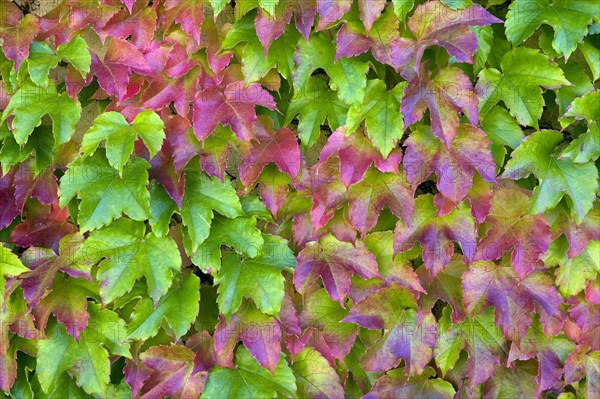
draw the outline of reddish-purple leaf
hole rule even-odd
[[[297,139],[294,133],[289,129],[284,127],[274,132],[273,126],[274,122],[269,118],[261,117],[255,125],[254,130],[255,135],[258,142],[253,143],[252,147],[242,154],[242,160],[239,166],[240,178],[243,184],[250,187],[256,180],[263,170],[266,165],[271,162],[275,163],[280,171],[286,173],[294,180],[297,178],[300,169],[301,157]]]
[[[131,38],[131,43],[140,50],[146,50],[151,43],[157,27],[157,17],[156,10],[148,7],[140,10],[132,15],[128,12],[123,10],[113,16],[102,29],[97,31],[103,41],[110,37],[115,37],[123,39]]]
[[[363,21],[367,34],[370,33],[371,28],[376,20],[381,14],[386,4],[386,0],[358,0],[358,5],[361,15],[361,20]]]
[[[214,339],[214,345],[218,360],[218,364],[223,367],[234,367],[233,354],[238,341],[242,341],[244,345],[263,367],[268,369],[273,373],[280,358],[281,346],[281,329],[277,320],[271,316],[263,314],[251,302],[244,302],[237,312],[231,315],[229,320],[222,316],[218,316],[220,321],[215,328]]]
[[[27,14],[23,16],[22,12],[16,4],[12,2],[6,2],[1,6],[0,19],[0,37],[3,41],[2,48],[4,55],[15,63],[15,71],[18,70],[22,61],[29,56],[29,46],[40,31],[39,19],[34,14]]]
[[[399,38],[392,45],[392,58],[395,66],[403,77],[408,80],[415,74],[419,74],[422,56],[426,48],[434,45],[444,47],[450,56],[455,57],[458,62],[466,62],[473,63],[473,55],[477,48],[477,38],[468,26],[485,26],[502,21],[492,15],[479,4],[463,9],[454,10],[438,1],[431,0],[418,6],[413,15],[408,21],[408,25],[415,38]]]
[[[393,63],[390,50],[392,43],[399,38],[399,21],[390,7],[372,26],[371,31],[363,31],[361,24],[348,22],[343,25],[337,33],[336,42],[337,49],[335,58],[336,62],[340,57],[353,57],[362,54],[370,49],[375,59],[382,63],[392,65]]]
[[[355,247],[348,243],[339,241],[329,234],[318,242],[309,242],[298,256],[297,264],[294,275],[294,285],[299,292],[304,292],[307,288],[316,283],[319,276],[332,299],[339,302],[344,307],[344,300],[350,288],[350,276],[355,274],[364,279],[379,277],[378,266],[375,256],[369,252],[362,242],[357,242]]]
[[[484,132],[472,125],[459,125],[458,135],[451,143],[449,149],[433,135],[431,128],[423,126],[412,132],[405,144],[406,150],[403,162],[404,169],[408,180],[412,185],[417,186],[434,174],[437,176],[437,188],[445,198],[455,204],[463,200],[467,195],[473,183],[475,170],[488,182],[495,182],[496,166],[490,148],[491,143],[486,137]]]
[[[259,105],[274,110],[276,106],[271,94],[264,89],[257,82],[246,86],[243,81],[237,81],[217,86],[208,87],[198,93],[193,108],[193,123],[194,131],[199,140],[203,140],[211,134],[219,124],[230,127],[240,140],[248,141],[254,138],[253,126],[257,118],[255,106]]]
[[[437,211],[431,195],[422,195],[415,200],[415,212],[408,222],[402,220],[398,221],[394,232],[395,252],[404,252],[413,247],[416,242],[420,243],[423,249],[422,256],[425,265],[429,271],[430,279],[434,277],[448,265],[454,253],[454,242],[458,242],[462,251],[465,262],[470,263],[473,259],[476,244],[475,223],[467,208],[463,206],[444,216],[437,216]]]
[[[0,230],[11,224],[15,217],[19,215],[20,211],[15,196],[14,177],[16,168],[13,168],[0,177],[0,203],[3,205],[0,208]]]
[[[459,133],[460,115],[461,110],[471,123],[475,126],[478,122],[478,100],[470,79],[458,67],[448,67],[439,70],[433,79],[426,64],[424,65],[422,73],[413,77],[405,88],[401,106],[401,111],[405,121],[405,130],[409,126],[422,119],[428,109],[433,133],[443,141],[448,148]]]
[[[32,246],[39,246],[47,248],[51,248],[58,253],[59,242],[63,237],[74,231],[74,226],[66,220],[70,217],[66,208],[60,209],[57,203],[50,205],[44,205],[33,202],[27,205],[26,216],[26,220],[15,227],[10,236],[10,241],[21,247],[26,248]]]
[[[351,187],[348,192],[349,204],[349,217],[353,226],[360,231],[363,237],[376,225],[380,211],[386,206],[398,217],[404,218],[405,223],[409,221],[414,209],[414,195],[413,190],[408,184],[402,175],[390,173],[380,173],[371,168],[361,181]]]
[[[317,8],[319,16],[319,22],[317,27],[317,31],[323,30],[329,25],[334,23],[341,19],[350,9],[353,1],[351,0],[316,0],[317,4]]]
[[[535,268],[540,256],[546,252],[551,241],[551,232],[547,222],[543,215],[529,215],[530,199],[528,194],[515,186],[508,186],[495,191],[491,210],[486,220],[486,236],[481,239],[477,247],[476,259],[487,260],[500,259],[507,252],[512,250],[511,257],[511,264],[520,278],[524,277]]]
[[[201,42],[201,29],[204,19],[204,1],[190,0],[166,0],[164,4],[165,8],[164,18],[174,20],[181,25],[181,28],[195,40],[199,45]]]
[[[426,316],[419,324],[417,320],[416,302],[410,291],[393,284],[375,292],[353,306],[348,317],[343,320],[355,323],[363,327],[373,330],[385,329],[383,336],[375,341],[367,350],[361,361],[367,371],[378,372],[386,371],[399,365],[402,359],[405,364],[405,373],[410,376],[419,375],[431,359],[437,336],[437,324],[432,314]]]
[[[149,399],[163,397],[169,397],[175,399],[197,398],[202,392],[207,381],[208,373],[204,372],[193,374],[194,358],[194,352],[184,346],[176,345],[169,346],[153,346],[140,355],[143,364],[151,373],[140,390],[140,399]]]
[[[545,334],[556,335],[562,326],[563,314],[559,307],[562,302],[557,290],[554,285],[553,280],[541,271],[535,271],[520,280],[512,267],[497,265],[488,261],[475,261],[463,275],[463,299],[467,312],[471,314],[480,314],[491,306],[495,306],[496,323],[501,329],[505,337],[511,340],[525,337],[528,329],[532,322],[532,314],[537,312],[545,326]]]
[[[340,175],[342,183],[347,187],[361,180],[369,167],[374,163],[377,168],[383,172],[391,172],[398,173],[398,164],[401,159],[401,154],[397,152],[392,152],[387,159],[383,159],[380,153],[373,145],[360,129],[348,136],[346,127],[339,127],[328,139],[327,143],[322,150],[319,158],[320,163],[324,163],[336,154],[340,161]]]
[[[341,322],[344,317],[348,316],[348,311],[343,308],[336,302],[331,300],[325,290],[320,289],[307,294],[304,298],[304,308],[300,316],[300,320],[304,328],[310,328],[314,332],[312,338],[316,349],[327,359],[335,365],[335,359],[343,360],[350,351],[358,333],[358,329],[355,324]]]

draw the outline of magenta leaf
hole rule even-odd
[[[418,76],[414,76],[404,90],[404,96],[402,100],[401,111],[405,121],[405,129],[409,126],[422,119],[427,109],[429,112],[433,133],[445,143],[446,147],[450,148],[451,142],[459,135],[459,113],[462,111],[472,125],[476,125],[478,121],[478,100],[470,80],[459,68],[450,67],[439,70],[435,77],[431,78],[430,72],[425,64],[424,71]]]
[[[348,243],[341,242],[329,234],[318,242],[309,242],[298,256],[294,277],[294,285],[298,291],[303,292],[320,278],[330,297],[344,307],[344,299],[350,288],[350,276],[356,274],[364,279],[378,277],[379,275],[377,262],[375,256],[369,252],[365,246],[359,241],[355,247]]]
[[[405,143],[406,149],[403,165],[409,182],[413,185],[419,185],[433,174],[437,176],[437,188],[446,200],[456,204],[463,200],[467,195],[473,183],[475,170],[488,182],[495,182],[496,166],[490,150],[490,142],[483,131],[471,125],[460,125],[457,135],[448,148],[432,134],[431,129],[423,126],[412,132]]]
[[[444,216],[437,216],[437,210],[433,202],[433,197],[429,195],[422,195],[415,200],[415,212],[408,222],[399,219],[394,232],[394,248],[396,253],[406,251],[413,247],[415,243],[419,242],[423,248],[423,259],[432,279],[448,265],[454,253],[454,242],[459,243],[465,262],[470,263],[473,259],[476,245],[475,222],[466,207],[461,207]]]
[[[462,285],[464,290],[463,299],[467,312],[471,314],[478,314],[493,306],[495,307],[496,323],[501,329],[504,336],[508,339],[524,338],[532,321],[532,315],[537,312],[545,326],[544,333],[555,335],[562,325],[563,313],[559,307],[562,302],[557,290],[554,286],[552,279],[542,271],[534,271],[521,280],[510,266],[497,265],[488,261],[475,261],[463,275]]]

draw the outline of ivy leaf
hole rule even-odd
[[[172,282],[173,272],[179,272],[181,265],[181,259],[179,251],[174,241],[168,237],[160,237],[152,233],[145,235],[146,229],[145,224],[128,219],[120,219],[99,230],[92,232],[77,255],[83,257],[86,261],[95,263],[101,260],[97,274],[97,278],[100,283],[99,288],[104,303],[110,303],[117,298],[130,291],[138,278],[145,277],[148,288],[148,293],[156,305],[167,292]]]
[[[171,0],[167,0],[165,3],[165,13],[172,16],[175,21],[180,24],[182,29],[188,34],[199,44],[201,43],[201,29],[204,18],[204,2],[199,2],[192,0],[181,1]]]
[[[205,273],[214,274],[219,272],[221,268],[221,246],[225,245],[229,247],[233,247],[237,253],[245,255],[251,258],[255,258],[260,254],[265,242],[262,233],[256,226],[257,221],[255,217],[241,217],[232,219],[216,216],[212,223],[209,237],[200,247],[192,259],[194,263],[200,267]],[[237,261],[229,258],[233,262]]]
[[[355,247],[348,243],[340,241],[329,234],[318,242],[309,242],[298,256],[293,282],[297,290],[302,293],[308,287],[314,284],[320,277],[330,297],[344,307],[344,299],[350,288],[350,276],[355,274],[364,279],[379,277],[377,261],[374,255],[369,252],[362,242],[357,242]]]
[[[348,135],[346,126],[335,131],[328,139],[319,156],[319,163],[317,166],[317,173],[323,175],[323,167],[335,154],[339,159],[339,165],[340,179],[346,188],[360,181],[364,175],[373,163],[380,172],[392,172],[398,174],[398,165],[401,160],[402,155],[399,151],[395,151],[390,154],[387,159],[382,158],[380,153],[365,136],[363,132],[358,130],[352,134]],[[319,178],[323,181],[323,176]]]
[[[394,284],[376,291],[353,306],[349,316],[342,321],[355,323],[363,327],[373,330],[385,329],[385,333],[370,346],[361,361],[367,371],[378,372],[386,371],[396,367],[404,360],[406,375],[414,376],[422,373],[431,358],[437,337],[437,324],[432,314],[427,315],[418,323],[417,304],[410,292]]]
[[[100,115],[96,118],[92,127],[85,133],[82,143],[83,158],[94,153],[101,142],[105,141],[106,154],[109,164],[119,171],[119,175],[122,176],[124,166],[133,152],[135,139],[141,138],[148,149],[150,154],[150,158],[154,157],[161,147],[165,137],[164,124],[158,115],[152,111],[143,111],[137,115],[130,125],[122,114],[117,112],[107,112]]]
[[[497,265],[488,261],[475,261],[463,276],[463,301],[469,314],[475,315],[481,313],[492,306],[495,307],[496,324],[500,327],[504,336],[511,340],[525,337],[527,330],[532,322],[532,314],[537,311],[545,325],[545,334],[557,333],[563,324],[562,313],[559,306],[562,302],[551,278],[546,275],[541,271],[534,271],[520,280],[511,266]]]
[[[272,374],[261,367],[245,348],[239,347],[236,351],[236,368],[225,368],[217,367],[210,371],[207,385],[202,397],[207,399],[262,398],[272,397],[279,393],[285,396],[292,397],[296,396],[296,383],[284,355],[282,354]]]
[[[66,208],[60,209],[56,203],[50,205],[46,205],[30,202],[27,206],[27,219],[22,223],[16,226],[11,233],[10,240],[19,246],[25,248],[36,245],[52,249],[58,251],[59,242],[61,238],[74,231],[74,226],[68,222],[69,215]]]
[[[96,77],[100,87],[110,95],[115,95],[119,101],[125,100],[132,72],[143,74],[147,74],[151,72],[151,68],[144,56],[134,44],[123,39],[111,37],[108,42],[104,56],[101,60],[95,53],[92,53],[92,60],[91,69]]]
[[[83,333],[78,343],[67,333],[62,325],[54,323],[48,327],[46,331],[48,338],[39,340],[38,360],[38,379],[44,392],[51,393],[60,376],[66,371],[75,376],[78,384],[90,395],[106,396],[110,374],[109,349],[112,354],[130,357],[129,344],[119,345],[119,337],[125,330],[125,323],[113,312],[107,309],[101,310],[99,306],[90,304],[90,324]],[[108,322],[112,325],[111,329],[98,329],[92,326],[108,325]]]
[[[552,388],[556,385],[561,378],[563,373],[563,365],[568,355],[573,352],[575,348],[575,344],[564,336],[550,337],[545,334],[542,326],[539,322],[537,317],[534,316],[534,321],[529,329],[526,336],[522,339],[519,346],[512,342],[507,364],[509,365],[517,359],[522,360],[527,360],[537,356],[538,362],[538,374],[536,381],[538,386],[536,395],[540,395],[542,391]]]
[[[472,186],[475,169],[486,181],[495,183],[496,165],[489,148],[491,143],[487,139],[483,131],[471,125],[459,125],[458,134],[448,148],[432,134],[431,128],[420,127],[413,131],[405,143],[406,149],[403,165],[406,172],[408,181],[415,187],[435,173],[437,177],[437,185],[438,189],[446,199],[454,203],[458,203],[464,199]]]
[[[373,56],[376,60],[384,64],[393,65],[390,50],[393,42],[399,38],[399,20],[394,14],[392,9],[388,8],[372,25],[372,29],[369,32],[355,13],[351,13],[342,27],[337,33],[336,40],[336,61],[342,57],[354,57],[366,52],[370,49]]]
[[[380,213],[386,205],[397,216],[402,218],[407,222],[411,218],[414,208],[414,202],[413,191],[406,181],[403,176],[391,173],[380,173],[370,168],[361,181],[351,187],[348,192],[349,204],[349,215],[350,221],[354,227],[360,231],[363,237],[376,225]]]
[[[328,74],[331,79],[330,86],[335,87],[339,97],[342,101],[349,105],[362,101],[365,94],[366,84],[366,74],[368,67],[367,63],[357,59],[342,58],[335,62],[335,48],[324,33],[312,34],[308,42],[301,41],[296,52],[295,58],[296,68],[293,74],[293,82],[294,90],[300,92],[306,92],[309,78],[315,70],[321,68]]]
[[[262,312],[276,317],[280,309],[284,292],[284,279],[281,273],[286,270],[291,271],[295,264],[295,259],[285,240],[276,236],[264,235],[264,244],[258,255],[254,258],[242,259],[234,254],[226,254],[223,260],[223,264],[218,274],[215,278],[215,283],[219,283],[218,294],[219,311],[228,317],[239,308],[244,297],[251,298]]]
[[[488,380],[507,357],[508,345],[499,329],[494,323],[494,317],[492,308],[481,314],[467,318],[464,322],[455,324],[451,322],[449,307],[445,307],[439,323],[440,336],[436,345],[434,355],[437,364],[444,375],[455,366],[460,354],[461,350],[466,350],[468,354],[466,365],[466,374],[469,379],[472,388]]]
[[[544,130],[528,136],[520,146],[515,150],[506,166],[503,176],[515,179],[521,179],[533,174],[540,179],[540,183],[534,190],[530,209],[532,213],[538,214],[556,206],[565,194],[569,197],[576,214],[577,223],[581,223],[586,215],[592,208],[599,187],[598,178],[598,170],[592,162],[581,164],[575,163],[569,159],[554,156],[555,147],[564,140],[562,134],[556,131]]]
[[[80,36],[76,36],[69,43],[58,46],[56,53],[45,43],[36,41],[32,42],[30,49],[30,53],[27,64],[31,80],[38,86],[44,86],[49,83],[48,76],[49,72],[56,67],[61,60],[66,60],[85,78],[90,71],[91,57],[87,48],[87,44],[84,38]]]
[[[506,18],[506,36],[515,46],[521,43],[531,36],[542,24],[551,25],[554,31],[554,39],[551,45],[558,53],[564,55],[567,60],[578,45],[588,33],[588,26],[594,21],[600,21],[600,10],[591,2],[583,0],[560,0],[556,1],[542,0],[518,0],[511,3]]]
[[[316,30],[319,31],[324,30],[328,26],[341,19],[350,9],[352,5],[352,0],[316,0],[317,5],[317,9],[319,16],[319,22]]]
[[[364,238],[365,245],[376,257],[381,275],[387,283],[395,283],[412,291],[426,293],[421,284],[419,277],[406,257],[402,255],[395,255],[393,247],[393,231],[385,230],[387,231],[379,231],[371,233]]]
[[[462,10],[455,10],[436,1],[428,1],[419,5],[408,22],[408,26],[416,39],[400,38],[392,42],[391,55],[394,65],[405,79],[410,80],[414,74],[419,74],[423,54],[426,48],[435,45],[443,47],[459,62],[473,63],[473,55],[477,48],[477,38],[468,26],[485,26],[502,21],[493,16],[478,4]]]
[[[570,85],[569,81],[565,78],[563,72],[559,67],[552,65],[547,57],[536,50],[522,47],[518,47],[506,53],[502,58],[500,71],[494,68],[485,69],[480,72],[476,87],[480,113],[483,117],[500,101],[504,102],[510,111],[511,115],[515,117],[521,125],[526,125],[538,129],[538,121],[542,114],[544,103],[541,86],[550,89],[557,89],[564,85]]]
[[[541,255],[546,252],[551,241],[551,232],[547,222],[543,216],[531,215],[527,213],[531,199],[526,193],[516,188],[509,187],[494,192],[492,207],[486,222],[490,224],[486,229],[486,236],[481,239],[477,247],[476,258],[486,260],[500,259],[504,253],[512,249],[511,262],[518,276],[522,278],[534,269]]]
[[[140,393],[140,398],[147,399],[157,397],[169,397],[175,399],[182,399],[194,397],[198,397],[203,390],[207,377],[207,372],[193,373],[193,367],[194,353],[189,349],[183,346],[177,345],[172,345],[168,346],[152,346],[139,356],[144,366],[149,369],[150,374],[146,382],[142,387]]]
[[[409,126],[422,119],[426,110],[428,109],[434,134],[442,140],[448,148],[459,133],[460,118],[459,113],[462,111],[472,125],[477,125],[479,116],[476,96],[471,81],[459,68],[449,67],[440,70],[432,80],[430,73],[426,67],[420,76],[415,76],[404,89],[404,96],[402,100],[401,112],[405,120],[405,129]]]
[[[0,243],[0,303],[4,302],[5,289],[6,283],[6,277],[16,277],[20,275],[29,271],[29,269],[22,264],[18,257],[7,248],[4,247],[2,243]]]
[[[567,259],[563,264],[559,265],[556,278],[556,283],[559,287],[559,290],[564,297],[567,298],[577,295],[586,288],[587,283],[595,281],[600,271],[600,241],[589,241],[586,248],[578,255],[571,259]]]
[[[12,96],[2,115],[2,122],[6,121],[9,116],[15,115],[11,123],[15,141],[20,145],[25,144],[34,129],[41,124],[43,115],[48,115],[52,121],[52,128],[56,147],[69,141],[81,114],[81,105],[77,104],[65,93],[59,94],[55,86],[51,84],[44,86],[37,86],[27,82],[16,91]]]
[[[92,281],[89,264],[73,259],[74,255],[81,246],[83,242],[83,236],[76,233],[67,236],[60,241],[59,255],[46,248],[33,247],[26,250],[22,255],[22,259],[25,265],[31,270],[19,277],[23,291],[23,296],[28,302],[32,309],[36,307],[44,296],[46,290],[59,270],[73,277],[81,277]]]
[[[393,370],[378,379],[369,393],[362,398],[365,399],[375,399],[383,397],[416,397],[424,399],[450,399],[454,398],[455,390],[451,383],[439,378],[432,378],[435,374],[432,369],[427,368],[422,376],[413,377],[407,378],[404,374],[402,369]]]
[[[588,131],[577,138],[562,152],[562,156],[569,158],[578,163],[583,163],[596,160],[600,155],[600,106],[597,104],[600,103],[600,91],[596,91],[577,98],[573,101],[565,115],[580,120],[587,120]]]
[[[125,213],[132,219],[142,221],[148,219],[149,213],[149,195],[146,186],[148,182],[148,175],[147,170],[150,166],[147,161],[140,158],[133,158],[125,165],[121,176],[107,161],[104,149],[98,149],[94,155],[83,159],[77,159],[69,165],[69,168],[61,179],[59,189],[60,202],[58,206],[65,207],[76,195],[81,201],[79,205],[78,222],[82,231],[89,231],[103,226]]]
[[[87,297],[93,298],[97,297],[97,289],[87,281],[79,278],[66,278],[61,274],[57,274],[54,278],[49,288],[49,292],[34,310],[37,325],[41,330],[45,329],[50,314],[53,314],[59,322],[65,326],[67,333],[73,336],[76,340],[80,340],[80,334],[86,327],[89,323],[88,304]]]
[[[253,125],[257,119],[255,106],[259,105],[272,110],[276,107],[272,96],[256,82],[246,86],[244,81],[236,81],[224,85],[206,88],[198,93],[193,106],[193,125],[194,131],[199,140],[203,140],[213,133],[219,124],[230,127],[240,140],[248,141],[254,138]]]
[[[346,123],[348,107],[344,102],[339,99],[335,91],[331,90],[326,80],[323,76],[317,75],[308,78],[302,91],[295,91],[288,107],[284,123],[287,125],[298,115],[298,133],[302,143],[308,148],[312,147],[317,141],[321,133],[321,127],[326,121],[331,130],[334,131]]]
[[[394,233],[394,253],[403,252],[413,247],[416,242],[420,243],[423,248],[422,256],[431,278],[435,277],[450,261],[454,252],[453,240],[459,243],[466,263],[470,263],[473,259],[476,241],[475,226],[474,219],[464,205],[444,216],[437,216],[437,211],[431,195],[423,195],[416,198],[415,203],[415,211],[409,222],[404,222],[401,218],[397,223]]]
[[[462,301],[462,289],[461,282],[462,276],[466,268],[459,255],[454,255],[454,257],[445,269],[439,273],[432,279],[428,278],[429,274],[426,266],[422,266],[417,269],[415,273],[425,289],[421,288],[421,292],[427,294],[419,296],[418,303],[421,308],[421,312],[425,314],[435,306],[438,299],[447,303],[452,308],[451,319],[454,324],[462,323],[465,319],[465,313]],[[444,330],[440,327],[440,331]]]
[[[149,298],[142,298],[137,304],[131,318],[131,322],[127,329],[126,336],[122,337],[123,342],[131,340],[145,340],[155,336],[163,323],[169,326],[173,336],[178,339],[188,332],[190,326],[194,321],[198,315],[200,295],[199,280],[197,276],[190,274],[182,278],[179,284],[174,284],[172,288],[161,299],[155,306]]]
[[[183,225],[187,227],[188,232],[191,242],[191,251],[195,252],[203,241],[208,237],[211,223],[215,211],[229,218],[235,218],[244,215],[238,196],[232,186],[227,182],[223,183],[214,177],[209,177],[201,172],[192,169],[188,169],[185,174],[186,182],[184,195],[181,210]]]
[[[292,366],[296,379],[299,397],[322,397],[336,399],[345,397],[344,390],[340,382],[340,379],[334,368],[329,364],[327,360],[323,357],[313,348],[304,348],[294,359]]]
[[[220,322],[216,327],[214,337],[215,349],[218,359],[219,365],[227,367],[234,367],[233,356],[235,347],[240,339],[243,344],[263,367],[274,373],[280,360],[281,344],[281,329],[279,323],[274,317],[266,315],[260,311],[250,302],[246,302],[227,320],[224,316],[219,316]]]
[[[273,121],[268,118],[261,118],[259,123],[255,124],[255,131],[258,141],[252,148],[242,155],[242,161],[239,166],[240,172],[240,178],[245,186],[251,186],[256,180],[263,170],[266,164],[273,162],[278,167],[279,171],[286,173],[294,180],[296,179],[300,170],[301,156],[298,144],[296,137],[292,131],[285,127],[273,132]]]
[[[317,342],[316,349],[327,359],[333,360],[337,359],[341,360],[345,358],[351,350],[357,336],[358,330],[357,326],[350,323],[340,322],[349,314],[348,310],[344,309],[336,302],[331,300],[327,292],[321,288],[304,297],[304,308],[300,316],[300,323],[307,328],[311,329],[312,338]]]
[[[374,146],[378,148],[384,158],[387,158],[390,153],[397,145],[398,141],[402,138],[404,126],[404,122],[400,114],[400,104],[403,90],[405,89],[406,83],[398,83],[393,89],[388,91],[384,81],[380,80],[369,80],[367,83],[366,93],[361,104],[354,104],[348,112],[347,127],[349,133],[354,132],[359,124],[365,121],[366,130],[369,137]]]
[[[14,68],[16,72],[19,69],[21,62],[29,56],[29,51],[30,45],[41,29],[39,20],[35,15],[31,14],[24,15],[16,4],[3,5],[2,15],[0,19],[0,36],[3,41],[3,52],[9,60],[14,61]]]

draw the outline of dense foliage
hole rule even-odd
[[[598,177],[600,144],[600,3],[596,0],[106,0],[1,1],[0,162],[0,389],[8,397],[208,398],[598,398],[600,371],[600,212]]]

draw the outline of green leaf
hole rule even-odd
[[[66,371],[75,376],[78,385],[82,387],[88,394],[106,397],[110,373],[109,349],[112,354],[130,357],[128,344],[118,344],[118,337],[125,332],[125,323],[113,312],[107,309],[100,310],[99,305],[90,304],[90,323],[83,333],[79,342],[75,341],[66,331],[62,325],[54,323],[49,326],[46,332],[47,338],[39,341],[37,376],[44,392],[51,393],[62,375]]]
[[[515,179],[522,179],[533,173],[541,182],[534,190],[530,211],[536,215],[556,206],[565,194],[569,197],[576,214],[576,219],[578,223],[582,222],[585,216],[592,207],[597,194],[598,186],[598,170],[594,164],[590,162],[582,164],[578,164],[567,158],[557,158],[554,154],[556,146],[563,140],[562,134],[556,131],[544,130],[528,136],[520,146],[512,153],[512,157],[507,164],[503,176]]]
[[[298,397],[305,398],[314,398],[318,397],[329,398],[341,398],[345,397],[343,388],[338,375],[335,370],[321,354],[312,348],[306,346],[299,354],[295,356],[292,368],[296,377],[296,381],[298,389]]]
[[[232,369],[228,368],[217,367],[210,371],[207,384],[202,397],[204,399],[270,398],[274,397],[278,393],[284,397],[297,397],[296,390],[296,382],[283,353],[273,375],[272,373],[261,367],[253,356],[241,345],[236,351],[236,367]]]
[[[25,267],[16,255],[10,251],[10,249],[4,247],[2,243],[0,243],[0,304],[4,300],[5,286],[6,283],[5,278],[8,276],[15,277],[30,270],[26,267]]]
[[[538,128],[538,120],[542,114],[544,103],[541,86],[550,89],[556,89],[562,86],[570,84],[559,67],[552,65],[546,56],[534,49],[520,47],[508,52],[503,56],[501,63],[502,72],[494,68],[485,69],[480,72],[477,87],[477,91],[479,99],[479,107],[482,119],[499,101],[503,101],[520,124]]]
[[[578,163],[583,163],[596,160],[600,155],[600,91],[595,91],[578,98],[573,101],[569,109],[565,115],[568,117],[573,117],[578,120],[586,120],[588,125],[588,131],[577,138],[563,151],[562,156],[569,158]]]
[[[158,237],[163,237],[168,233],[172,215],[177,210],[177,206],[174,200],[168,194],[163,186],[159,184],[155,184],[149,189],[150,203],[150,217],[149,221],[153,231]]]
[[[12,126],[15,140],[20,145],[26,144],[28,138],[35,128],[41,124],[43,115],[48,115],[52,120],[52,126],[56,146],[65,143],[70,139],[81,114],[81,105],[76,103],[64,93],[59,94],[55,86],[51,84],[43,87],[27,82],[13,94],[7,106],[2,115],[2,123],[7,120],[9,116],[14,115]]]
[[[251,298],[262,312],[270,315],[277,316],[280,309],[284,293],[284,279],[281,272],[285,270],[291,271],[295,264],[295,258],[286,241],[278,236],[264,235],[264,244],[261,252],[256,258],[244,259],[234,254],[226,254],[223,260],[223,264],[219,273],[215,278],[215,283],[220,284],[218,290],[218,302],[221,313],[228,317],[239,308],[244,297]]]
[[[171,289],[159,302],[155,307],[150,298],[142,298],[138,303],[131,317],[131,322],[127,329],[127,334],[123,341],[134,340],[145,340],[155,336],[164,320],[169,327],[176,339],[178,339],[186,333],[198,315],[200,295],[199,282],[199,278],[192,273],[182,278],[180,285],[174,285]]]
[[[140,158],[131,159],[124,168],[121,176],[107,161],[103,149],[98,149],[94,155],[83,159],[76,159],[69,167],[67,171],[60,181],[60,206],[64,207],[76,196],[81,200],[79,207],[78,222],[82,231],[87,231],[101,227],[107,224],[124,213],[134,220],[142,221],[149,218],[149,195],[146,187],[148,183],[148,174],[147,170],[150,166],[148,162]]]
[[[578,43],[588,34],[588,25],[600,19],[600,8],[594,0],[515,0],[510,5],[505,25],[507,38],[515,45],[520,44],[533,34],[536,29],[543,23],[552,26],[554,33],[553,48],[559,53],[568,58],[576,48]]]
[[[31,43],[29,55],[27,62],[28,71],[33,82],[38,85],[43,86],[47,85],[49,81],[48,76],[49,72],[56,67],[61,60],[67,60],[84,77],[90,72],[91,58],[85,38],[77,36],[68,43],[58,46],[56,53],[46,43],[35,41]]]
[[[181,265],[181,257],[176,244],[170,237],[160,237],[152,233],[145,235],[146,227],[143,223],[124,218],[115,221],[108,226],[96,231],[92,232],[77,255],[89,262],[95,263],[101,260],[96,277],[100,283],[100,293],[104,303],[109,303],[131,290],[137,279],[144,276],[148,287],[148,292],[155,304],[167,293],[172,281],[173,272],[179,272]]]
[[[500,330],[494,323],[494,309],[489,309],[483,313],[472,318],[467,318],[463,323],[453,324],[450,317],[451,308],[447,305],[443,311],[443,315],[439,322],[440,335],[434,351],[434,359],[444,375],[455,366],[460,354],[461,350],[466,350],[469,355],[466,366],[467,375],[473,387],[482,383],[492,376],[494,371],[501,363],[502,359],[506,357],[508,346]]]
[[[324,77],[319,75],[309,77],[303,89],[295,91],[287,110],[284,123],[287,125],[291,123],[293,119],[297,114],[299,119],[298,131],[301,141],[307,148],[311,147],[318,141],[321,131],[321,127],[326,121],[331,130],[335,131],[338,127],[343,126],[346,122],[348,107],[344,102],[339,99],[336,92],[330,89],[329,85]]]
[[[574,296],[585,289],[588,282],[595,281],[600,271],[600,241],[590,241],[584,251],[576,257],[568,260],[563,264],[559,266],[556,278],[556,282],[562,295],[566,298]]]
[[[295,91],[305,92],[309,78],[315,70],[321,68],[325,70],[331,79],[330,86],[336,90],[340,99],[349,105],[361,102],[365,94],[366,84],[366,75],[368,68],[368,63],[355,58],[349,58],[343,57],[336,61],[334,59],[336,50],[334,42],[324,33],[318,33],[310,36],[309,42],[301,41],[297,50],[295,60],[296,64],[296,68],[293,74],[293,85]]]
[[[160,148],[165,137],[163,120],[153,111],[148,110],[137,114],[131,126],[122,114],[117,112],[107,112],[100,115],[96,118],[93,125],[84,135],[81,148],[83,152],[83,158],[93,154],[101,142],[105,141],[106,155],[110,165],[119,171],[119,175],[122,176],[124,166],[128,161],[133,151],[135,139],[141,138],[150,153],[150,158],[154,157]]]
[[[181,214],[184,226],[186,226],[192,243],[191,252],[195,252],[202,243],[209,235],[211,223],[214,215],[213,210],[229,218],[235,218],[244,215],[239,199],[234,188],[227,182],[223,183],[215,177],[208,177],[204,173],[194,170],[188,170],[185,174],[186,179],[185,192],[182,203]]]
[[[355,104],[349,109],[347,122],[348,134],[353,133],[361,122],[365,121],[367,133],[372,142],[380,151],[385,159],[396,146],[403,134],[404,128],[404,123],[400,113],[400,103],[406,83],[404,82],[398,84],[393,89],[388,91],[384,81],[380,80],[369,80],[367,84],[366,93],[361,104]]]

